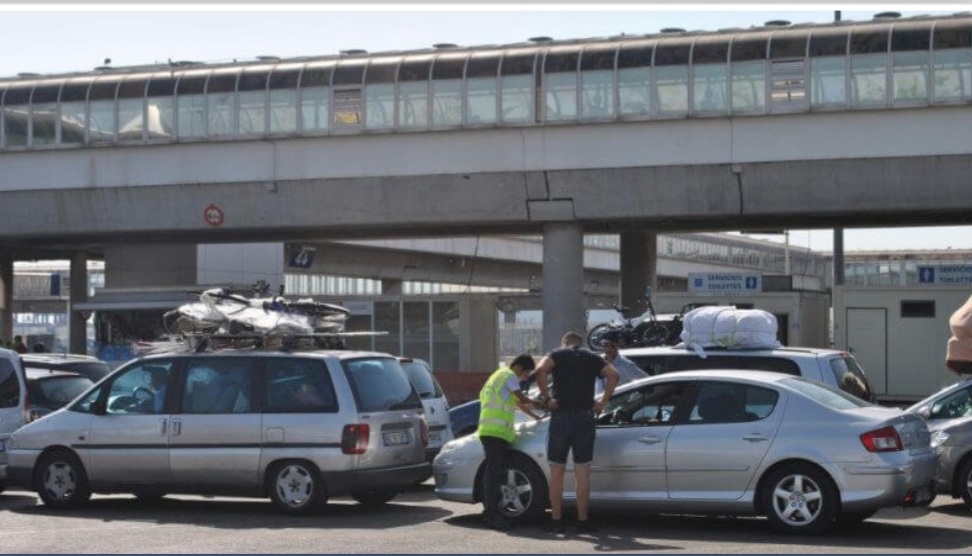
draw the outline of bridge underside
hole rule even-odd
[[[541,233],[545,223],[574,222],[591,234],[642,228],[658,231],[697,231],[770,228],[861,227],[964,224],[972,221],[972,155],[957,155],[720,164],[300,180],[5,191],[0,224],[0,247],[19,249],[99,249],[100,245],[115,243],[191,242],[204,243],[426,236],[454,236],[497,233]]]

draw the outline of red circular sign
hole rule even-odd
[[[224,221],[224,213],[216,204],[211,204],[204,209],[204,218],[207,224],[213,227],[219,227]]]

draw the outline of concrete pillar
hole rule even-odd
[[[624,231],[620,235],[620,294],[619,303],[631,309],[629,316],[636,316],[644,313],[646,309],[645,295],[647,288],[651,288],[653,292],[657,291],[657,233],[645,230]]]
[[[382,295],[399,296],[403,295],[403,281],[394,279],[381,279],[381,285]]]
[[[559,346],[563,334],[569,330],[584,335],[586,326],[583,285],[583,232],[578,224],[554,223],[543,226],[543,282],[542,299],[543,321],[543,350],[548,351]]]
[[[82,303],[88,300],[88,286],[87,255],[82,252],[76,252],[70,260],[70,285],[69,336],[69,353],[87,354],[87,334],[85,314],[81,311],[74,311],[73,306],[78,303]]]
[[[13,336],[13,293],[14,288],[13,283],[14,275],[13,258],[8,252],[0,252],[0,340],[7,342],[12,340]]]
[[[844,228],[835,228],[833,232],[833,278],[834,286],[844,285],[845,281],[844,264]]]

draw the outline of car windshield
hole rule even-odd
[[[859,398],[818,382],[802,378],[788,378],[779,382],[828,407],[837,410],[844,410],[870,406],[872,404]]]
[[[423,399],[434,398],[442,397],[442,392],[432,375],[428,365],[421,361],[406,361],[401,363],[408,376],[409,380]]]
[[[74,376],[65,376],[61,377],[51,377],[29,381],[29,393],[32,404],[57,409],[66,405],[93,385],[92,381],[88,377]]]

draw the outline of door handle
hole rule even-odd
[[[168,418],[161,418],[158,420],[159,426],[159,433],[164,436],[166,434]]]
[[[758,433],[749,434],[744,436],[743,439],[749,442],[762,442],[770,440],[768,437],[762,434]]]
[[[656,444],[663,442],[663,439],[656,437],[643,437],[637,441],[640,443],[647,444],[651,445]]]
[[[173,419],[172,422],[172,432],[173,436],[182,434],[181,433],[181,420],[179,419]]]

